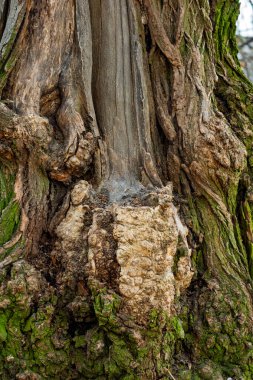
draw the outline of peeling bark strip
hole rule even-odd
[[[7,380],[50,379],[211,379],[252,379],[253,312],[252,295],[253,254],[252,245],[252,127],[253,123],[252,86],[242,74],[236,55],[235,24],[238,13],[238,0],[184,0],[155,1],[147,0],[1,0],[0,5],[0,350],[0,377]]]

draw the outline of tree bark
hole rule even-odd
[[[228,379],[251,379],[253,375],[252,353],[253,349],[253,244],[252,197],[253,87],[240,70],[235,37],[235,24],[239,10],[239,1],[231,0],[162,0],[0,0],[0,7],[0,263],[0,373],[2,379]]]

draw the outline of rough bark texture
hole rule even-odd
[[[0,379],[143,379],[253,379],[253,373],[253,187],[252,183],[253,151],[253,88],[242,73],[236,56],[235,27],[240,2],[234,0],[40,0],[0,0],[0,282]]]

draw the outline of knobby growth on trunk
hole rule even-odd
[[[239,10],[239,2],[234,0],[1,0],[0,5],[0,322],[0,379],[216,379],[251,379],[253,375],[253,245],[252,196],[253,89],[239,67],[235,37],[235,24]]]

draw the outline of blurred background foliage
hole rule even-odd
[[[242,67],[245,73],[249,79],[253,82],[253,0],[241,0],[240,3],[241,3],[240,8],[240,13],[237,24],[237,35],[239,51],[239,59]]]

